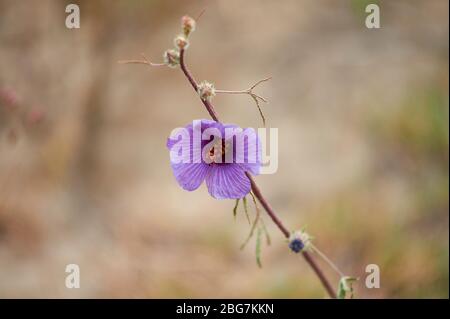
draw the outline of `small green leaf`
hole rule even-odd
[[[267,246],[270,246],[271,244],[271,240],[270,235],[264,222],[262,218],[260,218],[260,222],[265,235],[266,241]]]
[[[253,236],[254,232],[257,227],[259,219],[259,214],[257,214],[254,221],[252,225],[248,236],[244,242],[241,246],[240,248],[241,250],[244,249],[247,244]]]
[[[270,245],[270,237],[266,227],[260,215],[260,211],[255,198],[252,192],[250,192],[254,203],[255,204],[256,214],[255,218],[251,226],[250,232],[244,243],[240,246],[242,250],[247,244],[253,236],[256,230],[257,231],[256,236],[256,245],[255,249],[257,266],[262,267],[261,256],[262,236],[265,235],[267,245]],[[244,201],[244,208],[246,208],[246,201]]]
[[[235,205],[233,209],[233,214],[235,220],[237,215],[237,210],[240,199],[236,199]]]
[[[256,260],[257,264],[260,268],[262,267],[261,258],[261,239],[263,231],[262,227],[258,227],[257,231],[256,244],[255,250],[256,256]]]
[[[340,299],[345,299],[348,292],[350,294],[350,298],[353,298],[353,290],[352,283],[358,280],[358,278],[347,276],[342,276],[339,282],[337,295],[339,300]]]
[[[241,198],[243,199],[243,204],[245,213],[249,224],[251,224],[251,223],[248,211],[247,201],[246,197]]]

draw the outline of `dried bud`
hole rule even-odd
[[[289,248],[296,253],[298,253],[303,250],[305,249],[309,249],[311,244],[311,238],[306,232],[302,231],[297,231],[293,233],[292,233],[289,239]]]
[[[183,16],[181,20],[182,28],[183,32],[186,37],[192,32],[195,31],[196,23],[194,19],[186,15],[187,16]]]
[[[198,93],[200,96],[202,100],[209,100],[216,95],[215,90],[215,89],[213,84],[206,81],[202,81],[198,86]]]
[[[180,61],[180,55],[178,51],[172,49],[168,49],[170,50],[165,51],[163,56],[164,60],[164,63],[168,65],[170,67],[174,68],[179,65]]]
[[[35,125],[39,123],[44,119],[45,115],[43,111],[39,108],[35,108],[29,112],[26,119],[27,124],[31,126]]]
[[[187,38],[183,35],[179,35],[174,39],[174,43],[175,47],[179,49],[179,50],[186,49],[188,48],[189,44],[189,42]]]
[[[19,102],[19,98],[17,94],[12,88],[6,87],[1,88],[0,86],[0,103],[11,109],[13,109],[17,106]]]

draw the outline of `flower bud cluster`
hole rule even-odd
[[[188,38],[191,33],[195,30],[196,24],[195,20],[188,16],[182,16],[181,22],[182,34],[177,35],[173,40],[175,48],[171,49],[165,51],[163,56],[165,64],[173,68],[177,67],[180,63],[180,50],[186,50],[189,46],[189,42]]]

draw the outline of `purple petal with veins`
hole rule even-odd
[[[209,120],[197,120],[185,127],[184,136],[172,137],[167,140],[167,146],[171,153],[171,166],[175,177],[179,185],[185,190],[192,191],[196,189],[206,180],[206,185],[211,196],[217,199],[235,199],[242,198],[250,192],[251,187],[250,182],[245,174],[246,170],[254,175],[259,174],[261,163],[261,147],[259,139],[255,131],[249,128],[243,130],[233,124],[225,124]],[[194,143],[194,130],[198,129],[199,139],[208,128],[213,128],[222,135],[216,141],[214,136],[207,140]],[[240,130],[234,135],[226,139],[225,131],[230,128]],[[194,163],[194,151],[200,151],[199,162]],[[238,138],[242,140],[243,144],[238,147]],[[185,154],[180,150],[184,149],[190,151]],[[201,151],[205,152],[205,158],[201,155]],[[180,162],[176,161],[177,156]]]

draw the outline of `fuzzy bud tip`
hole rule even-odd
[[[182,17],[181,22],[183,32],[186,37],[192,32],[195,31],[196,23],[194,19],[186,15]]]
[[[209,100],[216,95],[215,89],[213,84],[206,81],[202,81],[198,86],[198,93],[200,96],[202,100]]]

